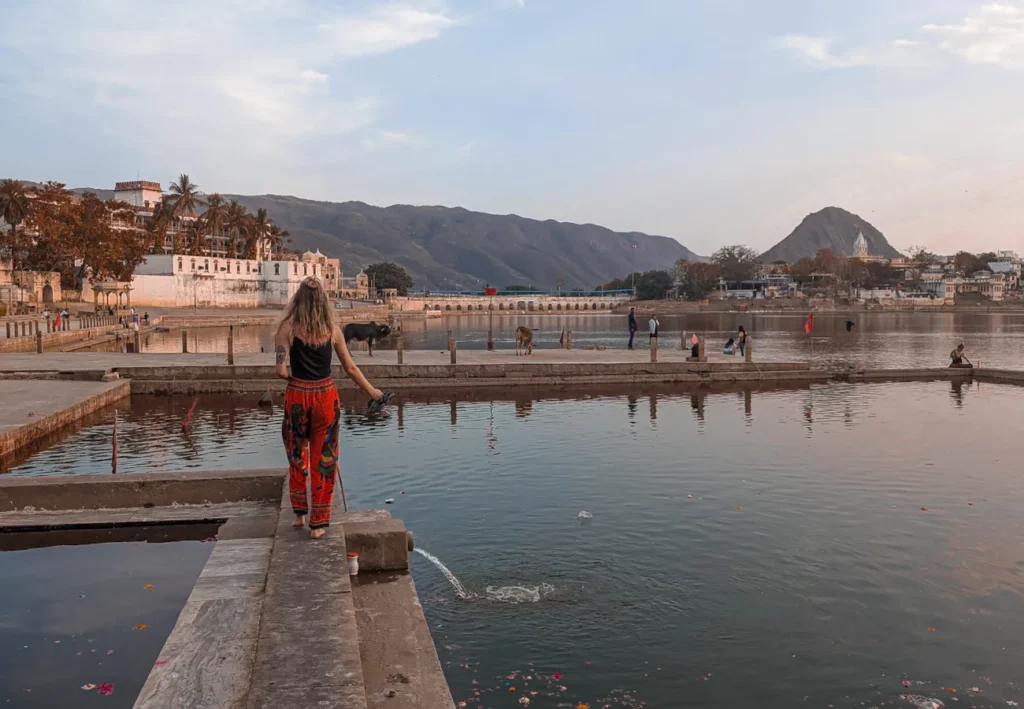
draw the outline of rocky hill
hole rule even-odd
[[[541,288],[554,288],[561,278],[566,288],[591,288],[633,270],[668,269],[680,258],[700,259],[674,239],[634,232],[620,233],[596,225],[534,220],[513,215],[495,215],[458,208],[396,205],[383,208],[356,202],[321,202],[287,196],[267,195],[260,196],[224,195],[236,199],[252,211],[264,206],[276,224],[290,231],[294,248],[321,250],[326,254],[340,256],[346,275],[370,263],[383,260],[395,261],[409,271],[417,287],[438,289],[481,288],[488,283],[501,287],[512,284],[532,285]]]
[[[323,202],[282,195],[224,195],[226,199],[237,199],[252,212],[265,207],[275,224],[290,231],[292,248],[316,250],[341,259],[345,275],[354,275],[360,268],[377,261],[393,261],[403,266],[414,279],[415,287],[433,289],[475,289],[490,284],[500,287],[515,284],[554,289],[561,279],[565,288],[592,288],[635,270],[668,269],[679,259],[704,260],[672,238],[635,232],[616,232],[598,225],[535,220],[514,215],[497,215],[446,207],[396,205],[384,208],[357,202]],[[105,200],[114,197],[111,189],[74,188],[74,192],[92,191]]]
[[[869,255],[893,258],[900,256],[899,252],[892,247],[880,231],[861,217],[838,207],[828,207],[809,215],[785,238],[762,255],[761,262],[768,263],[779,261],[794,262],[803,257],[813,257],[821,248],[830,248],[836,255],[851,256],[855,254],[854,244],[859,234],[863,234],[868,248]]]

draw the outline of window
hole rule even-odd
[[[246,268],[246,272],[248,275],[251,271],[251,264],[248,262],[247,261]]]
[[[304,276],[308,275],[308,267],[305,263],[303,266],[303,274]]]
[[[274,265],[274,274],[276,275],[280,275],[279,272],[279,270],[280,264],[276,263]]]
[[[317,274],[317,266],[315,265],[313,265],[313,276],[316,276]]]
[[[177,269],[179,272],[184,269],[183,268],[183,260],[180,256],[178,259]]]
[[[296,263],[294,264],[293,265],[293,271],[294,275],[297,275],[298,271],[297,263]]]
[[[262,272],[262,265],[261,263],[257,263],[257,273],[261,274]]]
[[[206,259],[204,261],[204,270],[207,272],[209,272],[209,261],[210,260]]]
[[[236,274],[240,274],[240,263],[238,262],[236,262]]]

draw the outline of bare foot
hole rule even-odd
[[[324,528],[318,528],[311,531],[310,535],[311,539],[318,539],[324,536],[327,530]]]
[[[305,526],[306,520],[305,515],[298,515],[292,525],[295,528],[300,528]]]

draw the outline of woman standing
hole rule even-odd
[[[319,539],[329,527],[333,494],[338,465],[338,441],[341,413],[339,397],[332,375],[332,351],[337,354],[347,375],[374,400],[379,400],[383,394],[368,382],[353,361],[343,338],[335,325],[331,303],[322,283],[317,278],[305,278],[289,303],[275,337],[276,374],[288,380],[282,434],[289,462],[289,490],[291,503],[296,517],[293,527],[303,527],[308,513],[312,539]],[[312,509],[307,499],[306,480],[311,474]]]
[[[738,335],[736,339],[736,344],[739,350],[741,356],[745,356],[746,337],[746,333],[744,328],[741,324],[738,329]]]

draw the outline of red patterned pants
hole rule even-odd
[[[338,465],[338,442],[341,414],[340,400],[332,378],[313,381],[290,379],[285,394],[285,411],[282,433],[289,463],[289,494],[294,513],[299,516],[309,514],[310,529],[329,527],[333,494]],[[312,509],[308,503],[306,481],[311,476]]]

